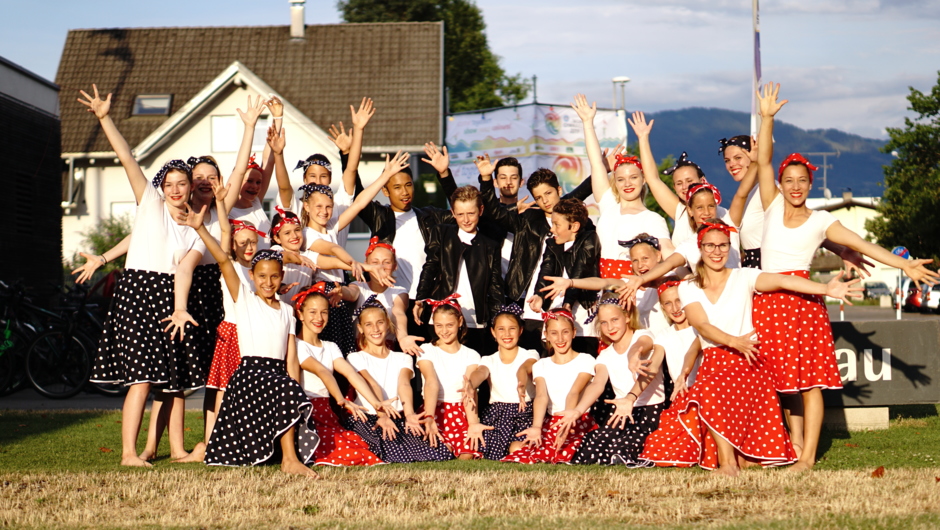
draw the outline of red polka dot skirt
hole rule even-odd
[[[462,454],[471,454],[476,460],[483,457],[482,452],[472,450],[466,440],[469,425],[463,403],[439,402],[435,410],[435,421],[445,444],[456,457]]]
[[[320,437],[320,442],[314,454],[315,465],[346,466],[368,466],[385,463],[370,450],[368,444],[356,433],[343,428],[338,418],[331,408],[329,398],[310,398],[313,407],[311,419]]]
[[[761,343],[761,350],[773,375],[776,391],[784,393],[793,393],[814,388],[839,389],[843,387],[836,360],[831,326],[823,297],[787,291],[778,291],[754,295],[752,318]],[[792,271],[784,273],[808,278],[808,271]]]
[[[782,418],[779,401],[770,372],[761,365],[751,367],[740,353],[719,348],[707,348],[696,381],[683,398],[679,398],[661,417],[659,428],[648,437],[640,459],[651,461],[659,466],[690,466],[696,464],[706,469],[718,468],[717,447],[710,433],[710,429],[727,441],[748,459],[764,466],[786,465],[795,461],[796,457]]]
[[[586,434],[598,428],[592,416],[588,412],[578,419],[569,431],[560,448],[556,449],[555,445],[558,438],[559,423],[563,416],[553,416],[542,425],[542,438],[541,443],[538,447],[526,446],[510,454],[500,461],[506,462],[525,463],[529,464],[536,463],[561,463],[570,464],[572,459],[580,447]]]
[[[630,260],[611,259],[601,258],[600,263],[600,274],[601,278],[612,279],[619,279],[627,275],[633,275],[632,264]]]
[[[236,323],[222,321],[217,328],[215,348],[206,387],[214,389],[226,390],[229,380],[238,367],[241,359],[238,341]]]

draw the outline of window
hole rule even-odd
[[[172,95],[168,94],[160,95],[138,95],[135,100],[132,114],[136,116],[159,115],[169,115],[172,102]]]

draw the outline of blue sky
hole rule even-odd
[[[623,75],[633,78],[626,91],[627,108],[650,111],[698,106],[750,110],[751,27],[750,0],[477,0],[487,22],[489,43],[509,74],[537,75],[539,101],[565,103],[578,91],[608,107],[611,103],[611,77]],[[936,83],[940,60],[940,0],[767,0],[761,4],[763,79],[782,82],[784,96],[791,100],[779,118],[805,128],[836,128],[870,137],[885,137],[884,127],[901,125],[906,114],[908,86],[928,91]],[[53,80],[68,29],[80,28],[170,26],[285,25],[289,23],[288,0],[163,0],[156,2],[101,0],[92,3],[58,0],[39,2],[8,2],[4,8],[6,24],[0,35],[0,55]],[[335,23],[341,21],[333,0],[307,0],[306,23]]]

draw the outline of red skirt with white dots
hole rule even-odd
[[[206,385],[210,389],[226,390],[229,380],[239,366],[241,359],[238,340],[236,323],[222,321],[217,327],[215,348]]]
[[[309,398],[313,406],[311,419],[320,438],[320,442],[314,453],[315,465],[346,466],[368,466],[385,463],[370,450],[368,444],[355,432],[345,429],[339,422],[338,418],[331,408],[329,398]]]
[[[527,463],[559,463],[570,464],[572,459],[580,447],[586,434],[598,428],[593,418],[589,413],[585,413],[582,417],[578,419],[569,431],[567,436],[559,449],[554,448],[560,428],[559,423],[563,416],[553,416],[543,423],[541,444],[537,447],[526,446],[510,454],[500,461],[504,462]]]
[[[843,387],[836,360],[832,329],[823,297],[787,291],[754,294],[752,318],[761,343],[761,350],[774,377],[775,390],[782,393],[794,393],[814,388],[839,389]],[[808,271],[791,271],[783,273],[808,278]]]
[[[474,451],[466,441],[469,425],[463,403],[439,402],[435,410],[435,421],[445,444],[456,457],[462,454],[471,454],[476,459],[482,458],[483,454],[479,451]]]
[[[760,365],[750,366],[741,353],[714,347],[703,350],[704,358],[693,386],[667,410],[662,413],[659,428],[647,438],[640,460],[648,460],[659,466],[689,466],[697,464],[706,469],[718,468],[717,447],[709,431],[713,431],[749,460],[765,466],[785,465],[797,460],[782,418],[779,401],[770,372]]]
[[[601,258],[600,263],[600,274],[601,278],[610,279],[619,279],[624,276],[633,275],[632,264],[631,260],[613,259]]]

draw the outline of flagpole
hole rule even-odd
[[[752,78],[751,101],[751,118],[750,123],[751,135],[756,137],[759,129],[759,112],[756,94],[760,88],[761,82],[760,30],[759,0],[752,0],[752,16],[753,38],[753,67]]]

